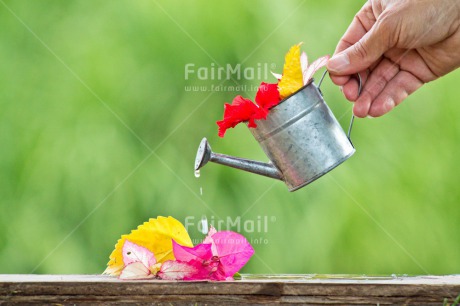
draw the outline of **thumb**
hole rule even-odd
[[[373,28],[368,32],[357,42],[345,50],[333,56],[327,63],[327,68],[331,73],[339,75],[348,75],[360,72],[368,68],[382,56],[389,48],[389,39],[388,39],[390,31],[382,31],[378,24],[375,24]]]

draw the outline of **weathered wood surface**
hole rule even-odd
[[[382,277],[319,275],[243,275],[241,280],[222,282],[199,282],[151,280],[131,281],[123,281],[113,277],[97,275],[0,275],[0,303],[9,304],[54,304],[75,305],[101,303],[175,305],[212,305],[219,304],[230,305],[253,304],[333,304],[351,305],[356,304],[365,305],[408,304],[441,305],[446,297],[451,302],[460,294],[460,275],[403,277]]]

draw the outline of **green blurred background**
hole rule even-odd
[[[425,86],[384,118],[356,120],[352,137],[358,152],[351,159],[329,174],[307,187],[291,194],[281,182],[216,165],[205,166],[198,180],[193,175],[194,158],[200,139],[206,135],[215,151],[260,160],[267,160],[244,125],[229,131],[224,139],[218,137],[215,122],[222,117],[223,103],[238,94],[253,98],[256,92],[251,89],[262,81],[274,82],[273,77],[236,80],[238,84],[249,86],[245,91],[185,91],[186,86],[237,85],[233,80],[200,80],[195,74],[185,80],[185,64],[194,64],[196,68],[231,64],[245,68],[268,62],[270,70],[281,72],[285,54],[290,46],[301,41],[311,59],[330,53],[364,1],[191,1],[119,0],[115,1],[1,0],[0,8],[0,273],[101,273],[117,239],[151,217],[171,215],[183,222],[188,218],[190,235],[194,240],[203,237],[195,226],[204,214],[210,220],[241,220],[241,225],[262,222],[261,230],[239,229],[254,244],[256,254],[242,272],[261,273],[460,274],[459,142],[460,136],[459,71]],[[326,99],[344,127],[348,124],[351,107],[327,78],[322,88]]]

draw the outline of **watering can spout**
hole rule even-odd
[[[206,138],[203,138],[199,146],[196,157],[195,162],[195,171],[197,171],[209,162],[209,161],[238,169],[283,181],[283,176],[279,170],[271,163],[265,163],[231,156],[212,152],[211,148]]]

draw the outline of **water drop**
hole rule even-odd
[[[199,178],[200,176],[200,170],[195,170],[194,174],[196,178]]]
[[[203,191],[201,186],[200,188],[200,193],[201,197],[203,195]]]
[[[205,215],[203,215],[200,222],[201,222],[201,231],[203,234],[207,234],[208,232],[208,223],[207,219]]]

